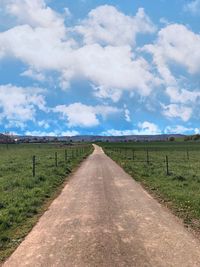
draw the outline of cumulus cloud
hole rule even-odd
[[[200,74],[200,35],[183,25],[179,24],[167,24],[158,33],[156,41],[140,49],[136,46],[138,34],[153,34],[156,29],[152,22],[143,9],[139,9],[135,16],[128,16],[113,6],[106,5],[97,7],[89,12],[88,16],[71,27],[66,26],[65,17],[71,17],[70,11],[66,8],[62,15],[58,13],[48,6],[44,0],[0,0],[0,4],[8,15],[15,22],[14,26],[0,33],[0,58],[14,58],[24,63],[27,68],[21,75],[31,78],[38,82],[43,82],[53,73],[55,87],[59,86],[65,90],[69,88],[72,81],[79,79],[88,81],[95,97],[104,99],[108,98],[115,102],[119,101],[125,91],[136,98],[140,96],[142,105],[146,101],[159,103],[158,98],[161,91],[155,89],[165,87],[162,97],[161,114],[169,118],[179,118],[187,122],[193,114],[193,106],[198,103],[200,94],[197,90],[193,91],[187,89],[193,86],[180,87],[178,74],[173,71],[175,67],[181,66],[191,75]],[[115,112],[114,110],[108,110],[108,106],[87,106],[80,103],[75,103],[68,106],[57,106],[53,111],[64,116],[70,127],[74,126],[91,127],[99,125],[100,121],[99,117],[104,117]],[[138,126],[138,133],[152,131],[151,125]],[[35,117],[34,113],[39,107],[34,103],[24,116],[30,117],[29,112]],[[127,106],[123,110],[126,122],[130,122],[130,111]],[[196,7],[199,1],[195,0],[188,4],[188,8]],[[148,56],[144,58],[144,51],[151,54],[153,59],[153,65]],[[37,96],[43,98],[42,94],[38,93]],[[166,102],[166,94],[170,103]],[[154,132],[159,132],[159,129],[154,129]],[[80,114],[76,115],[76,109]]]
[[[67,118],[68,126],[71,127],[93,127],[99,125],[100,122],[98,117],[99,115],[104,118],[109,115],[115,113],[119,112],[120,110],[116,108],[108,106],[88,106],[81,103],[76,103],[72,104],[68,105],[70,106],[61,105],[54,108],[54,112],[59,113],[61,114],[64,119]]]
[[[151,53],[153,57],[153,62],[156,66],[158,71],[163,79],[165,87],[166,87],[165,92],[169,99],[171,104],[163,104],[162,107],[163,111],[162,112],[163,115],[169,118],[179,118],[185,122],[189,120],[192,116],[194,107],[198,102],[200,95],[199,90],[188,90],[182,87],[181,83],[181,79],[174,74],[173,69],[174,65],[176,68],[180,67],[185,68],[189,75],[192,75],[200,73],[200,56],[199,52],[200,42],[200,35],[193,32],[183,25],[177,24],[172,24],[165,27],[159,31],[157,40],[153,44],[145,45],[141,50]]]
[[[34,121],[35,119],[36,114],[37,110],[45,111],[46,112],[47,111],[46,104],[44,97],[42,93],[43,92],[41,89],[37,88],[27,88],[17,87],[10,84],[6,84],[8,85],[0,85],[0,107],[1,111],[0,116],[0,120],[4,119],[8,120],[10,125],[16,124],[17,125],[23,127],[25,122],[30,121]]]
[[[166,92],[170,98],[170,101],[174,103],[180,103],[184,104],[195,103],[199,98],[200,100],[200,92],[198,91],[191,91],[184,89],[180,89],[173,87],[168,87],[166,90]]]
[[[46,4],[44,0],[33,0],[35,1],[29,0],[3,0],[1,5],[4,5],[6,12],[11,15],[16,17],[18,22],[21,24],[28,24],[33,27],[42,27],[55,29],[54,28],[60,29],[64,31],[65,30],[64,23],[64,18],[49,7]]]
[[[160,80],[154,76],[151,72],[151,68],[147,61],[141,58],[132,59],[132,54],[130,46],[116,47],[111,46],[103,47],[97,44],[90,45],[85,46],[77,50],[75,56],[74,69],[74,73],[86,78],[94,84],[95,88],[95,95],[99,97],[106,98],[110,98],[115,101],[119,100],[120,97],[123,91],[134,91],[143,96],[149,95],[153,88],[160,84]]]
[[[144,9],[140,8],[137,13],[135,17],[127,16],[121,12],[117,10],[114,6],[104,5],[105,6],[100,6],[90,11],[87,19],[83,20],[80,25],[75,27],[75,31],[83,35],[85,44],[91,44],[98,43],[102,45],[122,46],[125,45],[135,45],[136,41],[136,35],[140,33],[152,33],[155,31],[155,27],[148,16],[145,14]]]
[[[37,28],[33,28],[28,25],[21,25],[10,29],[7,31],[0,33],[0,57],[4,57],[9,56],[17,59],[25,63],[33,69],[38,70],[49,70],[62,71],[65,67],[70,57],[69,54],[71,50],[71,45],[70,41],[63,43],[60,36],[58,39],[57,32],[50,28],[43,28],[39,27]]]
[[[136,34],[139,33],[153,32],[154,27],[150,20],[143,9],[139,9],[135,17],[126,16],[115,8],[111,6],[101,6],[91,11],[87,19],[81,22],[79,26],[72,28],[67,28],[64,23],[64,19],[45,4],[44,0],[30,1],[31,0],[16,1],[10,0],[5,2],[7,12],[17,17],[18,25],[6,31],[0,33],[0,58],[7,57],[12,57],[21,61],[26,64],[29,68],[21,75],[30,77],[38,81],[42,81],[46,78],[43,72],[48,71],[57,71],[59,78],[59,84],[62,89],[68,89],[72,80],[81,78],[90,82],[93,86],[95,95],[102,98],[110,98],[117,102],[125,90],[134,91],[143,96],[149,95],[153,88],[160,84],[160,80],[153,74],[150,66],[144,58],[136,56],[132,50],[132,45],[135,41]],[[92,41],[87,41],[83,44],[70,37],[72,32],[80,33],[81,29],[85,31],[92,31],[90,35]],[[104,33],[100,34],[94,29],[97,23]],[[83,40],[87,39],[83,33]],[[116,20],[119,25],[116,28]],[[107,14],[102,14],[104,10]],[[107,38],[111,38],[110,42]]]
[[[157,66],[158,70],[167,84],[172,85],[176,83],[176,80],[172,74],[170,70],[170,64],[177,64],[186,68],[187,71],[191,74],[195,74],[200,72],[200,55],[199,51],[200,43],[200,35],[195,33],[190,30],[186,26],[179,24],[172,24],[160,30],[157,41],[153,44],[148,45],[144,46],[143,51],[146,51],[152,54],[154,62]]]
[[[163,110],[162,112],[164,116],[168,117],[169,118],[179,118],[185,122],[189,120],[191,118],[193,110],[192,107],[187,106],[179,104],[173,104],[165,105],[163,104],[162,106]]]
[[[29,66],[28,75],[30,72],[46,70],[61,71],[66,65],[72,48],[75,43],[75,41],[68,36],[67,31],[68,30],[64,22],[64,18],[49,7],[46,4],[44,0],[38,0],[34,1],[30,0],[8,0],[3,1],[5,10],[10,14],[17,18],[17,25],[6,31],[0,33],[0,57],[6,56],[13,57],[25,63]],[[36,80],[37,76],[35,76]]]
[[[139,130],[138,132],[141,134],[150,134],[155,135],[161,133],[160,129],[159,128],[156,124],[146,121],[143,122],[138,124]]]

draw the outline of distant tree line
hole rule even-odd
[[[200,134],[194,134],[196,135],[186,136],[185,135],[184,141],[196,141],[200,140]]]

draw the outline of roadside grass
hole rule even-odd
[[[9,145],[8,148],[4,145],[0,145],[0,261],[2,261],[11,253],[27,234],[47,207],[49,202],[54,198],[70,173],[84,158],[92,152],[92,145],[85,145],[84,152],[82,146],[66,146],[42,144],[21,144],[19,145]],[[33,178],[32,171],[32,156],[36,155],[36,174]],[[56,168],[55,152],[57,152],[57,161],[58,165]]]
[[[155,142],[153,143],[135,143],[121,144],[117,143],[109,144],[105,143],[101,144],[108,156],[109,156],[124,168],[126,172],[130,174],[133,178],[141,183],[162,202],[164,202],[168,207],[172,208],[177,215],[182,218],[186,226],[190,226],[199,232],[200,230],[200,143],[170,142]],[[167,175],[166,162],[166,154],[169,159],[169,175]],[[148,150],[148,160],[147,157],[147,148]],[[134,159],[133,156],[133,149],[134,151]]]

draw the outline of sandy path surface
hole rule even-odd
[[[82,267],[88,266],[95,267],[99,266],[112,267],[134,266],[139,267],[151,266],[156,267],[168,266],[177,267],[183,267],[187,266],[191,267],[200,266],[200,243],[181,224],[177,218],[159,204],[138,184],[115,163],[102,152],[101,148],[95,146],[95,151],[81,166],[73,176],[61,194],[52,204],[47,212],[43,215],[38,223],[24,241],[3,266],[8,267],[38,266],[45,267],[57,266]]]

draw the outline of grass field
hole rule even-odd
[[[200,143],[196,142],[164,142],[134,143],[102,143],[100,144],[108,155],[119,164],[135,179],[140,182],[162,201],[164,201],[168,207],[171,207],[180,217],[184,219],[185,224],[191,226],[197,230],[200,230]],[[168,156],[168,175],[167,172],[167,164],[166,156]]]
[[[45,204],[53,198],[58,190],[66,179],[66,177],[81,161],[85,157],[90,154],[93,149],[91,145],[77,146],[66,146],[42,144],[19,144],[7,146],[5,145],[0,145],[0,261],[7,257],[20,242],[36,222],[39,215],[45,210]],[[35,177],[33,177],[33,166],[32,159],[34,155],[36,157],[35,172]],[[57,163],[56,160],[56,152],[57,154]]]

